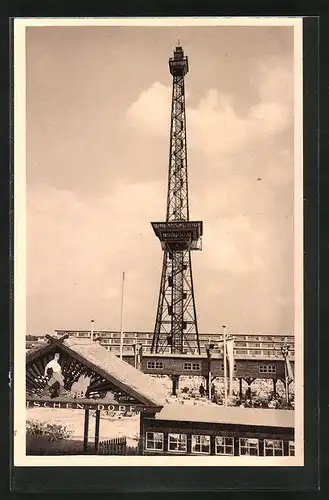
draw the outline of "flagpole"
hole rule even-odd
[[[90,340],[92,344],[93,343],[94,333],[94,319],[91,319],[91,336]]]
[[[289,400],[288,387],[288,382],[287,369],[286,358],[285,361],[285,387],[286,397],[286,401],[287,405],[289,404]]]
[[[121,306],[120,325],[120,358],[122,361],[123,347],[123,318],[124,298],[124,286],[125,276],[125,272],[123,272],[122,279],[122,285],[121,302]]]
[[[287,361],[288,353],[288,349],[284,344],[284,359],[285,377],[285,384],[286,402],[289,407],[289,390],[288,371]]]
[[[211,365],[210,356],[211,358],[210,345],[210,337],[208,337],[208,397],[211,402],[211,399]]]
[[[134,367],[137,368],[137,355],[138,357],[137,348],[137,334],[135,334],[134,343]]]
[[[226,342],[226,338],[225,325],[223,325],[223,348],[224,354],[223,352],[223,356],[224,380],[224,402],[225,408],[227,405],[227,361]]]

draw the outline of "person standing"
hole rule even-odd
[[[48,376],[50,377],[47,383],[48,386],[51,390],[51,397],[57,397],[60,393],[64,385],[64,380],[61,367],[59,363],[59,353],[55,353],[54,357],[45,367],[44,377]]]

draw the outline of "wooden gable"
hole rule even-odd
[[[94,358],[92,361],[82,354],[77,352],[64,342],[68,336],[66,335],[58,339],[47,335],[48,342],[39,348],[27,353],[26,358],[26,398],[29,406],[57,407],[68,408],[109,408],[114,409],[131,407],[141,411],[159,411],[162,407],[161,401],[150,397],[147,392],[143,390],[142,383],[140,390],[130,386],[128,381],[111,374],[111,370],[106,370],[98,365]],[[59,393],[51,393],[48,386],[49,377],[45,376],[45,369],[47,365],[54,357],[55,353],[59,353],[59,360],[64,386]],[[126,362],[120,361],[124,373]],[[141,377],[141,373],[136,369],[136,378]],[[115,359],[116,364],[120,360]]]

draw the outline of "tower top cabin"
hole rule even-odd
[[[189,70],[188,63],[188,57],[184,55],[184,52],[182,47],[178,45],[175,49],[173,57],[169,57],[169,65],[170,73],[174,76],[183,77],[187,74]]]

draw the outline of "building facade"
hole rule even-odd
[[[234,339],[234,355],[240,357],[252,358],[269,357],[281,357],[281,347],[286,343],[290,345],[289,356],[294,357],[294,337],[288,334],[278,335],[247,334],[241,333],[231,333]],[[133,355],[136,344],[142,345],[144,354],[150,353],[153,339],[153,332],[130,331],[123,333],[123,354],[127,356]],[[113,330],[94,330],[93,335],[94,339],[99,339],[100,344],[109,351],[119,355],[120,349],[120,332]],[[199,333],[201,354],[205,354],[208,343],[214,344],[214,353],[221,353],[222,349],[222,334],[205,334]],[[67,330],[61,329],[55,331],[55,335],[60,337],[66,334],[73,337],[86,340],[91,338],[91,330]],[[43,341],[44,337],[39,335],[33,338],[30,334],[26,340],[26,349],[30,349]]]

